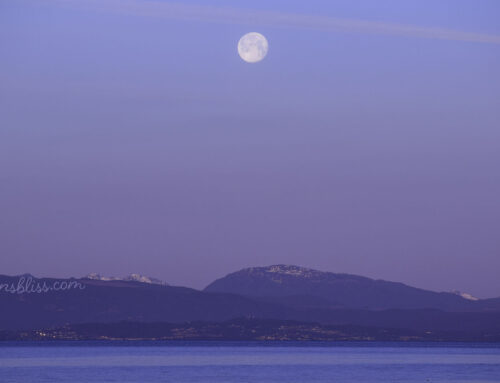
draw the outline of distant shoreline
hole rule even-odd
[[[183,323],[143,322],[92,323],[68,325],[60,327],[47,329],[17,330],[0,330],[0,341],[119,341],[213,341],[246,342],[250,341],[261,342],[397,342],[403,343],[420,342],[433,342],[440,343],[449,342],[500,343],[500,333],[494,332],[470,332],[422,331],[346,325],[327,325],[316,323],[246,318],[239,318],[224,322],[189,322]]]

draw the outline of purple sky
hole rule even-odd
[[[40,276],[81,276],[91,272],[118,276],[134,272],[160,278],[170,283],[200,288],[224,274],[244,267],[287,263],[402,282],[433,290],[462,290],[481,297],[500,296],[500,1],[476,0],[252,1],[183,1],[174,9],[171,3],[96,1],[23,0],[0,3],[0,274],[31,273]],[[251,65],[243,62],[236,53],[237,40],[248,31],[258,31],[268,38],[271,52],[263,62]],[[359,25],[350,19],[381,23]]]

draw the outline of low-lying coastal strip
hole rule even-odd
[[[223,322],[188,322],[180,324],[168,323],[127,322],[111,323],[92,323],[68,325],[54,328],[12,331],[0,331],[0,341],[12,341],[27,340],[32,341],[69,340],[201,340],[234,341],[397,341],[406,342],[410,341],[461,342],[500,342],[500,332],[475,332],[419,331],[413,330],[355,326],[351,325],[325,325],[316,323],[258,319],[250,318],[240,318]]]

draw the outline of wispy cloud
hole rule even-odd
[[[61,4],[98,11],[129,14],[140,16],[182,20],[263,26],[299,28],[330,31],[339,31],[359,33],[392,35],[467,42],[500,44],[500,36],[496,35],[467,32],[449,29],[371,21],[330,17],[317,15],[309,15],[231,8],[200,5],[188,5],[174,2],[142,0],[54,0]]]

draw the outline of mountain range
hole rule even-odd
[[[211,283],[202,291],[184,287],[170,286],[161,281],[137,275],[122,278],[102,277],[94,273],[83,278],[58,279],[48,278],[36,278],[28,274],[20,276],[0,276],[0,330],[29,330],[89,323],[113,323],[122,322],[153,323],[224,322],[239,318],[255,318],[261,320],[296,321],[337,326],[361,326],[365,328],[389,328],[421,333],[451,331],[456,333],[481,334],[482,339],[489,334],[497,337],[500,333],[500,299],[478,299],[451,292],[441,293],[415,288],[399,283],[377,280],[354,275],[329,273],[290,265],[274,265],[244,269],[228,275]]]
[[[416,288],[400,283],[372,279],[355,275],[324,272],[292,265],[275,265],[267,267],[247,268],[228,275],[213,282],[204,289],[205,292],[232,293],[260,300],[284,303],[296,307],[342,309],[364,309],[373,310],[396,309],[435,309],[449,311],[463,311],[500,310],[500,300],[496,299],[480,300],[468,294],[453,292],[437,292]]]

